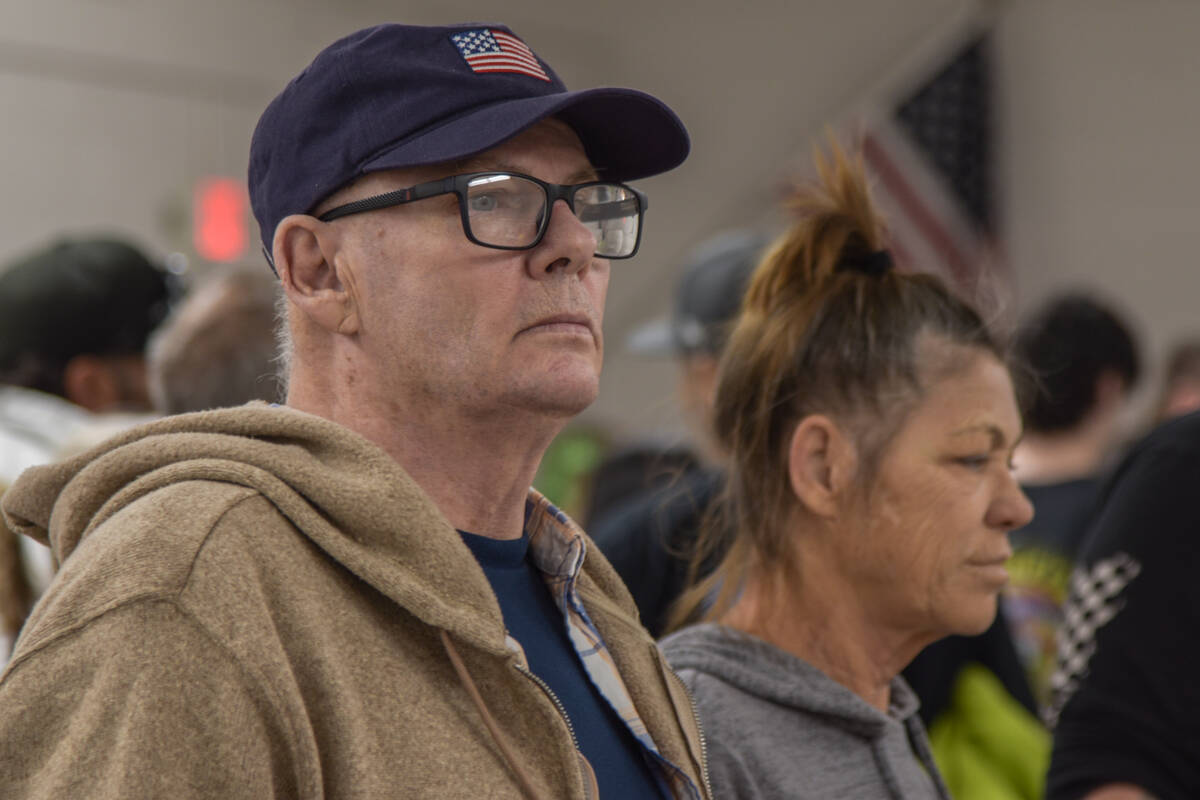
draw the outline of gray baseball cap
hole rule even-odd
[[[684,355],[700,352],[716,355],[722,349],[730,326],[737,314],[750,277],[771,238],[762,232],[740,230],[722,233],[700,244],[689,255],[676,290],[674,308],[670,318],[651,321],[640,326],[631,333],[626,342],[628,351],[646,355]]]

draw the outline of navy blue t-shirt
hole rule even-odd
[[[528,559],[528,534],[517,540],[499,540],[460,531],[464,541],[471,550],[488,578],[498,599],[508,633],[522,645],[530,670],[549,686],[564,708],[573,728],[580,750],[593,767],[602,798],[651,798],[661,800],[665,796],[641,746],[591,681],[568,636],[564,617],[539,571]]]

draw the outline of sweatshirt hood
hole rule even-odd
[[[900,676],[893,680],[891,686],[891,709],[886,715],[809,663],[762,640],[721,625],[709,623],[686,628],[664,639],[660,644],[672,667],[681,672],[691,671],[712,677],[761,699],[821,716],[847,731],[869,739],[883,736],[889,716],[904,723],[918,711],[919,701]]]
[[[484,575],[464,574],[463,564],[475,565],[459,535],[427,496],[387,453],[356,433],[322,418],[289,408],[256,403],[241,407],[168,417],[124,432],[69,460],[26,470],[5,494],[0,504],[11,529],[49,545],[57,563],[62,563],[96,527],[123,508],[156,489],[189,480],[226,482],[256,489],[313,542],[349,570],[426,622],[500,655],[506,651],[499,607]],[[444,590],[447,580],[459,584],[450,600]],[[410,528],[423,535],[403,535]]]

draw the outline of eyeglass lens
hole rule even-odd
[[[536,241],[547,207],[547,193],[539,184],[519,176],[498,174],[477,177],[468,184],[466,202],[471,233],[481,243],[503,247],[521,248],[530,246]],[[575,215],[592,233],[596,243],[595,255],[602,257],[620,257],[630,255],[636,247],[639,223],[639,204],[637,198],[628,188],[618,184],[594,184],[581,187],[574,194],[573,203]]]

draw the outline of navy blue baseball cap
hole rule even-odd
[[[385,24],[358,31],[328,46],[271,102],[259,120],[251,142],[248,191],[269,260],[276,225],[289,214],[310,212],[326,197],[358,176],[380,170],[437,164],[472,157],[504,142],[551,115],[565,121],[580,138],[588,158],[606,180],[627,181],[668,171],[684,161],[691,146],[682,122],[662,101],[637,90],[606,87],[569,92],[554,71],[505,26],[486,22],[440,27]]]

